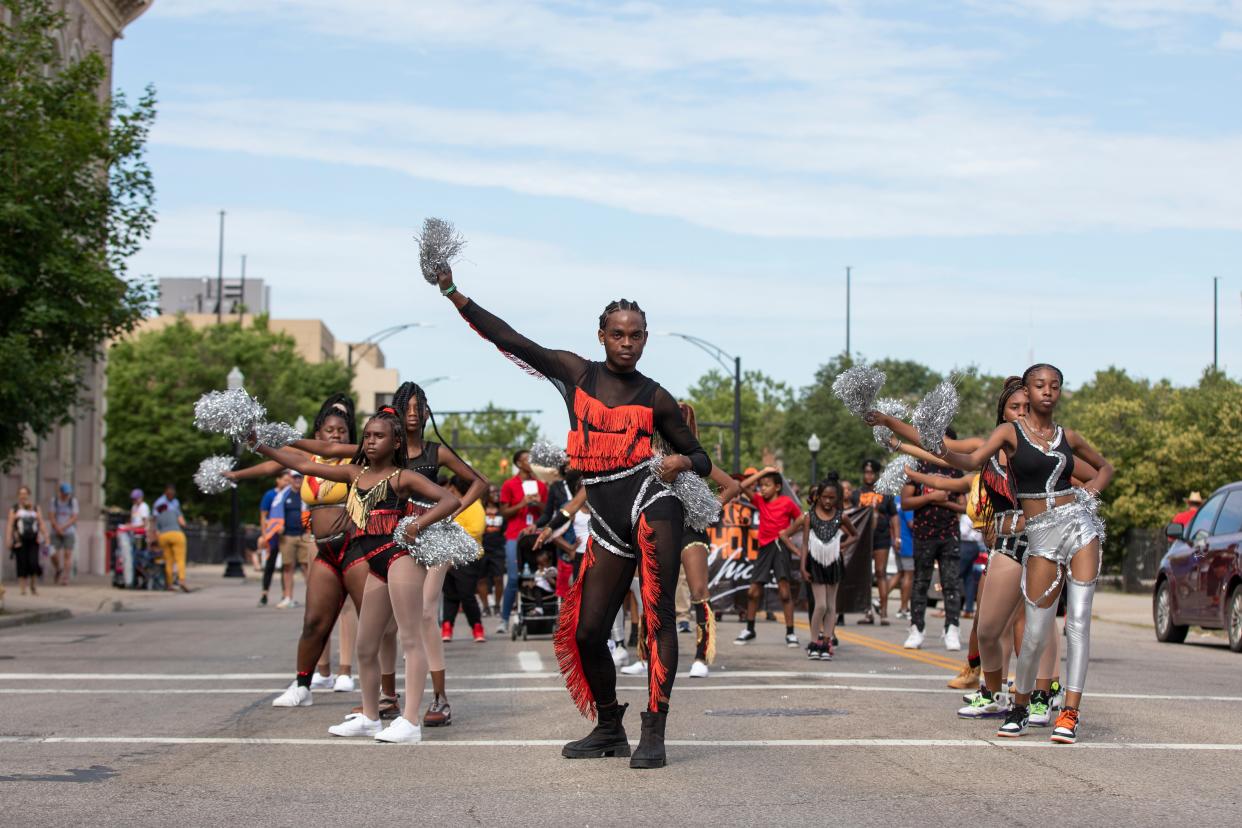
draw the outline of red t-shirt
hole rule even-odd
[[[1198,507],[1192,507],[1174,516],[1172,522],[1178,523],[1184,526],[1188,527],[1198,512]]]
[[[511,507],[524,501],[526,497],[524,483],[528,482],[536,484],[540,500],[546,503],[548,491],[547,487],[543,482],[535,480],[525,481],[516,475],[503,483],[501,490],[501,502],[504,506]],[[542,506],[534,507],[527,506],[521,509],[508,519],[505,528],[505,540],[513,540],[518,538],[524,529],[535,524],[542,512]]]
[[[777,540],[781,532],[788,528],[802,514],[798,505],[790,498],[784,495],[778,495],[770,501],[766,501],[760,496],[754,498],[753,502],[759,514],[758,544],[764,546]]]

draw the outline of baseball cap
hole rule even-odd
[[[73,490],[71,485],[68,483],[61,483],[59,487],[59,491],[64,494],[71,494]]]

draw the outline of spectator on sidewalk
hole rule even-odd
[[[16,561],[16,571],[21,595],[25,595],[28,587],[31,595],[37,595],[36,581],[42,574],[39,553],[41,543],[47,536],[47,530],[41,511],[33,500],[29,487],[23,485],[18,488],[18,500],[10,510],[5,531],[5,544]]]
[[[166,579],[166,590],[171,591],[178,587],[184,592],[190,591],[186,582],[186,564],[187,542],[185,532],[185,522],[174,484],[169,483],[165,485],[164,493],[155,501],[150,536],[152,546],[160,548],[164,559]],[[180,573],[175,577],[174,572]]]
[[[908,649],[921,649],[925,635],[925,617],[928,599],[927,594],[935,569],[939,566],[943,601],[945,606],[945,629],[942,637],[947,651],[960,651],[961,584],[959,575],[960,553],[960,534],[958,517],[966,508],[945,490],[907,483],[902,492],[902,501],[915,515],[912,529],[915,545],[913,592],[911,599],[911,625],[904,646]],[[961,471],[921,461],[917,470],[926,474],[954,478],[962,476]]]
[[[487,525],[485,508],[480,500],[475,500],[453,519],[479,544],[479,556],[476,560],[450,568],[447,574],[443,588],[442,629],[442,641],[451,642],[455,621],[459,610],[465,615],[475,643],[482,643],[486,640],[481,619],[481,610],[476,592],[483,565],[483,551],[482,544]],[[463,500],[473,481],[455,474],[451,479],[440,484]]]
[[[1201,493],[1197,491],[1192,491],[1186,500],[1187,509],[1176,514],[1172,519],[1172,523],[1177,523],[1186,528],[1190,525],[1204,501]]]
[[[79,513],[79,507],[71,485],[67,483],[61,483],[56,496],[52,499],[50,542],[53,551],[52,558],[56,582],[61,585],[68,585],[72,572],[73,555],[76,543],[76,525]]]
[[[266,606],[268,602],[268,595],[274,575],[276,562],[278,557],[279,541],[284,528],[283,511],[282,505],[279,519],[271,513],[276,502],[291,485],[292,475],[289,470],[281,470],[276,477],[276,485],[263,495],[260,504],[260,536],[257,543],[257,549],[260,554],[266,553],[263,565],[262,590],[258,606]]]
[[[313,540],[303,524],[301,490],[303,476],[294,470],[290,478],[290,484],[273,503],[272,514],[283,520],[283,529],[280,537],[279,548],[282,564],[282,601],[277,604],[277,608],[295,608],[301,605],[294,598],[295,569],[301,568],[304,576],[316,550]]]
[[[496,632],[502,636],[508,633],[508,627],[518,588],[518,538],[533,530],[548,496],[548,487],[534,477],[530,464],[528,450],[519,450],[512,458],[516,474],[502,484],[500,506],[502,516],[506,519],[505,544],[506,580],[501,611],[502,618]]]
[[[135,569],[136,555],[141,551],[145,551],[146,532],[150,517],[150,507],[145,503],[143,490],[136,488],[131,491],[131,501],[130,516],[128,522],[119,526],[116,533],[117,547],[122,563],[122,579],[124,588],[132,588],[135,584]]]
[[[489,487],[485,505],[486,525],[482,541],[484,551],[477,590],[483,616],[489,616],[500,611],[504,586],[505,560],[505,521],[501,513],[500,498],[500,488],[494,485]]]

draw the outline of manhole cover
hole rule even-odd
[[[742,708],[736,709],[708,710],[704,712],[707,716],[757,717],[808,717],[841,716],[848,715],[848,711],[843,709],[829,708]]]

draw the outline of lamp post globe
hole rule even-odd
[[[810,483],[813,487],[818,481],[818,454],[822,446],[820,438],[813,432],[806,443],[811,456],[811,479]]]

